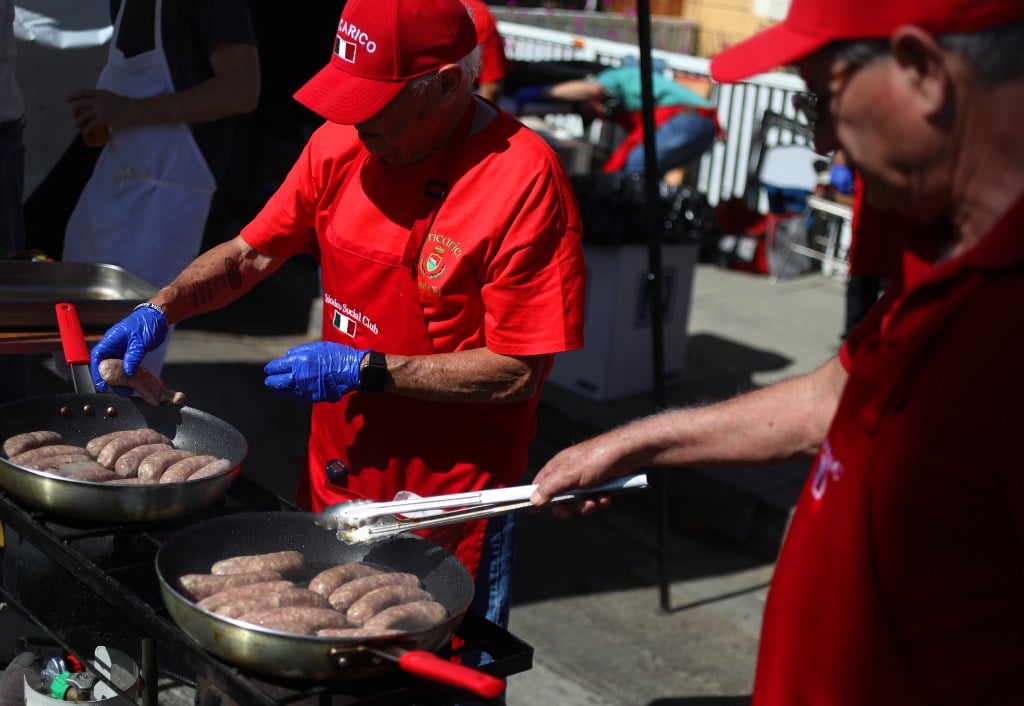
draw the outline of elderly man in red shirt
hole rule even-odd
[[[588,486],[643,466],[678,466],[776,462],[801,455],[815,458],[782,547],[766,605],[753,700],[754,706],[1024,704],[1024,481],[1018,441],[1024,378],[1018,371],[1024,340],[1024,86],[1024,3],[1019,0],[794,0],[785,21],[718,55],[710,64],[713,79],[732,82],[779,65],[795,64],[821,108],[815,136],[820,150],[841,146],[852,167],[864,177],[864,197],[873,208],[898,212],[913,220],[895,282],[834,357],[812,373],[711,406],[666,412],[625,425],[559,453],[539,472],[536,505],[569,488]],[[584,512],[609,501],[607,497],[584,502]]]

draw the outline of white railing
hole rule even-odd
[[[695,184],[713,205],[732,197],[742,197],[746,189],[753,137],[766,110],[796,118],[790,99],[793,93],[805,90],[804,82],[793,73],[760,74],[740,84],[712,84],[711,98],[718,107],[719,120],[726,133],[726,141],[717,142],[712,150],[703,156]],[[504,39],[507,58],[517,61],[586,61],[615,67],[625,58],[638,56],[638,48],[633,45],[500,21],[497,26]],[[669,74],[676,72],[703,77],[709,77],[709,59],[655,50],[651,58]],[[591,138],[584,134],[583,121],[575,115],[547,115],[544,119],[553,125],[567,129],[577,137]],[[786,130],[773,130],[767,135],[766,146],[806,142],[802,137]],[[761,209],[767,208],[762,197]]]

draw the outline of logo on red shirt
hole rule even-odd
[[[826,438],[818,457],[817,465],[815,466],[811,488],[811,492],[815,500],[821,500],[826,492],[829,481],[839,481],[844,471],[843,463],[834,457],[829,439]]]

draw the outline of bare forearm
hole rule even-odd
[[[255,47],[248,45],[221,45],[210,59],[215,73],[208,79],[182,91],[143,98],[131,98],[105,90],[89,89],[76,91],[68,97],[78,127],[85,132],[98,126],[131,127],[164,124],[181,124],[202,123],[254,110],[258,103],[260,88],[259,64]]]
[[[199,256],[168,285],[162,289],[151,299],[152,303],[162,307],[169,323],[176,323],[194,315],[219,309],[234,301],[250,290],[260,281],[274,272],[284,263],[285,259],[269,257],[250,247],[241,238],[237,237],[208,250]]]
[[[536,393],[539,377],[547,356],[517,357],[498,355],[485,348],[460,352],[419,356],[386,355],[391,381],[387,388],[388,393],[423,399],[444,402],[486,402],[497,403],[522,401],[531,397]]]
[[[641,467],[681,467],[697,465],[766,464],[813,455],[823,441],[833,416],[847,376],[836,358],[811,373],[707,407],[672,410],[634,421],[559,452],[538,473],[536,479],[541,486],[537,500],[541,501],[567,489],[590,486],[612,478],[630,473]]]
[[[596,82],[584,80],[573,80],[559,83],[551,87],[549,91],[550,97],[557,100],[572,101],[600,100],[608,96],[602,86]]]

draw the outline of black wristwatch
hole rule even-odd
[[[366,365],[361,368],[359,376],[359,392],[375,394],[383,391],[389,378],[385,355],[375,351],[369,351]]]

